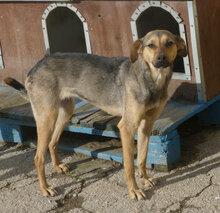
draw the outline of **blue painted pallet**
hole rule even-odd
[[[180,139],[177,131],[177,127],[186,120],[195,115],[202,112],[206,109],[206,114],[210,114],[207,110],[211,107],[215,109],[215,115],[219,110],[219,105],[220,95],[205,104],[182,104],[174,102],[169,102],[166,106],[163,112],[154,125],[149,145],[148,160],[148,165],[162,165],[167,166],[176,162],[180,157]],[[27,138],[28,135],[25,127],[34,127],[35,124],[29,103],[25,102],[17,93],[15,90],[7,87],[0,87],[0,99],[2,100],[0,104],[0,140],[8,142],[24,142]],[[117,124],[120,118],[114,117],[83,101],[77,99],[76,102],[75,113],[65,130],[71,132],[76,132],[110,137],[119,138],[120,134],[117,128]],[[74,151],[105,159],[110,159],[115,161],[122,162],[122,153],[121,149],[106,151],[99,151],[99,149],[93,148],[93,149],[82,146],[75,147],[74,144],[62,145],[61,143],[60,148]]]

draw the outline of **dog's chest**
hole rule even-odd
[[[151,91],[151,93],[148,100],[147,98],[146,100],[146,104],[148,107],[149,105],[151,109],[152,108],[159,107],[161,104],[162,101],[163,103],[165,98],[166,100],[167,94],[166,88],[161,88],[157,89],[157,88],[153,91]]]
[[[138,81],[135,87],[132,88],[135,90],[133,90],[135,97],[136,100],[141,104],[148,106],[151,105],[149,106],[155,107],[160,104],[161,99],[165,99],[164,98],[166,95],[167,91],[167,87],[164,83],[162,77],[161,80],[162,81],[161,83],[158,79],[158,82],[153,81],[151,78],[147,77],[147,78],[145,77]],[[163,83],[163,85],[160,84]]]

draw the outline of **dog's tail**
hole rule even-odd
[[[8,77],[9,78],[4,79],[4,81],[6,84],[19,91],[19,94],[25,99],[29,101],[29,100],[28,96],[27,91],[24,86],[25,85],[23,85],[19,82],[16,80],[12,78]]]

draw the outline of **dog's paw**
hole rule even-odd
[[[145,192],[141,189],[130,189],[129,192],[129,194],[132,200],[133,199],[142,200],[146,198]]]
[[[154,185],[158,184],[158,180],[155,178],[141,178],[141,183],[147,188],[153,187]]]
[[[43,196],[52,196],[52,197],[58,194],[56,190],[49,186],[47,187],[41,187],[40,190],[42,192]]]
[[[54,168],[57,172],[59,174],[65,173],[69,171],[69,166],[63,163],[59,163],[61,164],[54,166]]]

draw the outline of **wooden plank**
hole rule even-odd
[[[82,114],[73,120],[72,123],[78,123],[82,121],[82,120],[87,118],[91,116],[98,111],[100,110],[98,108],[94,106],[95,107],[93,107],[86,111],[82,113],[84,114]]]
[[[1,125],[0,128],[0,141],[7,142],[11,142],[22,143],[24,141],[25,135],[23,131],[22,132],[22,128],[21,126],[12,124],[13,125]]]
[[[88,123],[98,115],[99,115],[99,114],[101,110],[98,111],[89,116],[84,119],[81,120],[80,123],[81,126],[86,127],[92,128],[92,124],[89,125]]]
[[[1,117],[14,119],[30,121],[34,121],[34,119],[30,104],[29,103],[15,107],[7,108],[3,109],[0,111],[0,115]]]
[[[78,98],[76,98],[75,101],[75,106],[74,110],[75,110],[87,104],[88,102],[82,100]]]
[[[5,64],[4,72],[1,72],[0,75],[1,80],[9,76],[11,76],[19,81],[24,82],[26,75],[29,71],[45,54],[44,39],[42,35],[42,27],[41,18],[43,13],[45,9],[50,3],[39,3],[37,4],[33,2],[23,3],[17,4],[12,2],[10,3],[1,3],[0,10],[0,15],[7,18],[0,20],[1,41],[2,47],[2,53],[4,57],[4,66]],[[15,38],[20,38],[16,41]]]
[[[103,111],[99,111],[98,113],[97,111],[96,117],[89,121],[87,124],[89,127],[90,125],[94,128],[101,129],[101,130],[105,130],[106,126],[106,123],[114,118],[115,116],[110,115]]]
[[[64,129],[67,131],[75,132],[79,133],[83,133],[87,134],[103,136],[117,138],[119,138],[119,132],[111,131],[105,131],[92,128],[89,128],[74,124],[70,124]]]
[[[106,123],[106,127],[105,130],[110,131],[115,131],[119,132],[119,129],[117,127],[118,124],[121,119],[121,117],[114,117],[114,118],[110,120]]]
[[[0,109],[5,108],[21,105],[27,103],[27,101],[22,98],[17,91],[9,87],[0,87],[0,101],[1,99],[0,105]]]
[[[105,130],[106,126],[106,124],[108,121],[113,119],[115,117],[111,115],[110,115],[105,112],[101,110],[98,111],[90,116],[80,121],[80,125],[85,127],[92,128],[96,128],[101,130]]]
[[[109,160],[117,162],[123,163],[123,157],[121,153],[122,150],[121,149],[117,152],[121,154],[117,154],[108,152],[101,152],[93,150],[87,148],[79,147],[72,147],[64,145],[59,145],[58,148],[69,151],[72,151],[80,153],[94,157],[102,159]]]
[[[75,110],[73,116],[77,116],[81,114],[79,113],[82,113],[87,110],[93,107],[91,104],[88,103],[84,105]]]
[[[215,103],[219,100],[220,100],[220,93],[219,95],[209,101],[204,104],[198,104],[193,106],[195,107],[191,106],[193,107],[181,117],[177,120],[173,120],[173,122],[168,125],[166,125],[163,131],[165,133],[169,131],[173,131],[171,130],[175,129],[182,123],[193,116],[206,109]]]
[[[92,114],[96,111],[99,110],[98,108],[88,103],[79,108],[75,111],[71,120],[72,123],[75,124],[77,123],[82,119],[86,117],[87,117]]]
[[[166,132],[168,127],[172,126],[174,123],[182,121],[183,122],[185,116],[190,112],[194,110],[200,106],[198,105],[186,105],[175,103],[170,103],[172,104],[167,104],[164,110],[158,119],[155,121],[152,132],[153,135],[162,135]]]
[[[220,73],[219,54],[220,44],[219,40],[220,28],[220,4],[219,0],[205,1],[207,0],[200,0],[196,1],[197,7],[198,23],[200,42],[201,52],[203,67],[205,86],[207,98],[209,100],[214,97],[220,93]],[[209,40],[208,45],[206,44]]]

